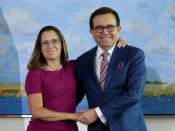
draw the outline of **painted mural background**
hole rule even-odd
[[[59,28],[62,32],[66,40],[68,47],[70,59],[75,59],[83,53],[96,45],[89,32],[89,18],[91,13],[96,9],[104,6],[111,7],[119,13],[122,28],[120,36],[124,39],[131,45],[138,47],[144,50],[146,58],[147,74],[147,83],[141,100],[141,104],[144,114],[164,114],[162,115],[171,114],[175,114],[175,76],[174,78],[175,70],[175,0],[168,0],[164,1],[160,0],[127,0],[123,1],[119,0],[90,0],[86,1],[78,0],[59,0],[55,1],[49,0],[1,0],[0,3],[0,114],[29,114],[24,86],[25,79],[27,72],[26,66],[30,58],[34,45],[37,34],[42,27],[48,25],[53,25]],[[77,109],[87,109],[87,101],[84,99]]]

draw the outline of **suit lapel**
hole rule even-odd
[[[104,91],[105,91],[109,88],[111,88],[109,86],[113,73],[115,69],[116,64],[117,65],[118,60],[119,56],[118,58],[119,54],[119,50],[117,49],[119,49],[116,45],[115,47],[112,54],[109,65],[108,64],[107,74],[105,82]]]
[[[101,88],[99,81],[97,77],[96,71],[95,68],[95,59],[96,57],[97,45],[92,51],[90,55],[89,56],[90,72],[91,70],[92,72],[92,78],[95,84],[95,88],[96,86],[98,90],[102,91]]]
[[[99,81],[97,77],[96,71],[95,68],[95,60],[97,48],[97,45],[91,52],[89,56],[89,67],[91,72],[92,70],[92,80],[93,80],[95,85],[100,92],[103,93],[109,88],[110,88],[109,85],[114,71],[118,62],[119,56],[119,49],[116,45],[115,47],[112,54],[109,65],[107,70],[107,74],[105,83],[104,90],[102,91]]]

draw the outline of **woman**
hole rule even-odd
[[[29,109],[32,115],[31,121],[30,121],[28,126],[27,131],[78,131],[77,125],[75,120],[80,116],[80,113],[75,113],[76,105],[82,98],[81,92],[78,93],[79,98],[76,96],[77,86],[75,74],[75,61],[68,61],[68,53],[66,45],[64,38],[62,34],[56,27],[51,26],[47,26],[42,28],[39,33],[37,37],[33,53],[31,58],[27,66],[29,71],[26,78],[25,87],[26,93],[27,91]],[[121,40],[119,46],[124,46],[127,44]]]

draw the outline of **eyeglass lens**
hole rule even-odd
[[[113,25],[108,25],[106,26],[96,26],[95,29],[98,33],[99,31],[99,33],[104,31],[104,29],[105,27],[107,31],[110,32],[114,31],[114,28],[117,26]]]
[[[46,40],[40,43],[42,45],[49,45],[50,42],[53,46],[54,45],[59,44],[57,43],[61,40],[59,38],[57,39]]]

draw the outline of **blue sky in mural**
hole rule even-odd
[[[96,45],[89,32],[89,17],[92,12],[96,9],[103,6],[107,6],[112,8],[116,10],[119,14],[121,20],[121,24],[122,28],[120,36],[127,41],[131,45],[138,47],[144,50],[146,56],[147,76],[147,80],[159,80],[163,82],[171,83],[175,83],[175,76],[174,78],[175,70],[175,0],[168,0],[164,1],[160,0],[141,0],[127,0],[123,1],[115,0],[89,0],[85,1],[81,0],[58,0],[53,2],[52,0],[1,0],[0,5],[4,17],[7,23],[9,29],[12,35],[13,41],[16,47],[18,54],[19,60],[20,78],[21,82],[24,82],[27,71],[26,66],[31,55],[37,34],[42,27],[46,25],[53,25],[57,27],[61,30],[65,37],[68,46],[70,59],[76,59],[80,55],[89,49]],[[7,70],[7,67],[0,64],[0,70]],[[0,38],[2,38],[4,34],[0,33]],[[10,76],[7,81],[12,82]]]
[[[12,38],[12,34],[11,34],[7,24],[5,20],[5,19],[2,14],[2,10],[0,8],[0,83],[9,83],[9,79],[11,80],[10,82],[16,83],[20,83],[19,63],[18,55],[17,52],[16,47]]]

